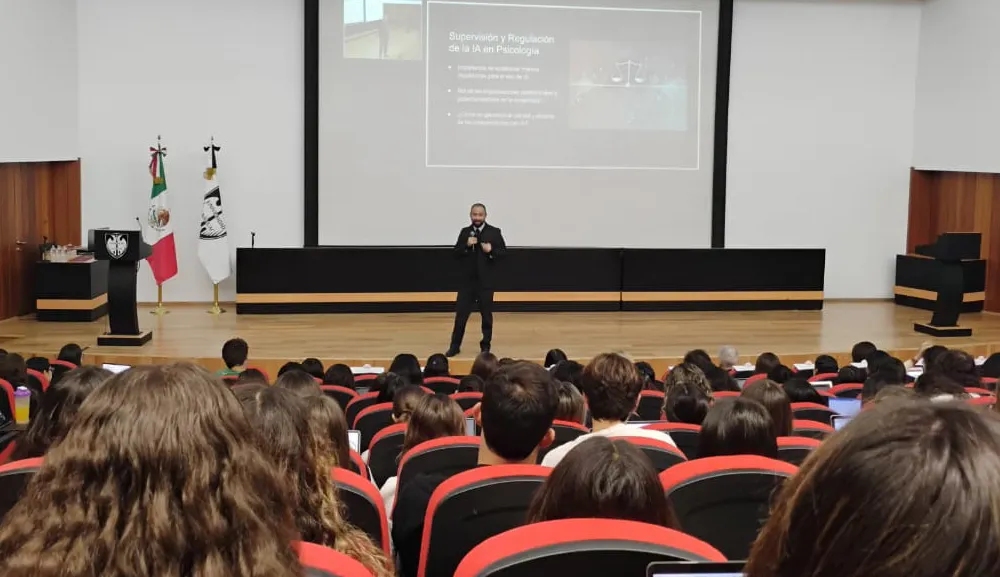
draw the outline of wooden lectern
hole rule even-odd
[[[963,306],[964,294],[964,274],[963,261],[980,259],[981,237],[980,233],[947,233],[939,236],[935,244],[916,246],[916,252],[921,255],[933,258],[937,269],[938,287],[937,298],[934,305],[932,320],[928,323],[914,323],[914,330],[923,333],[938,337],[966,337],[972,335],[972,329],[958,326],[958,319]]]
[[[102,229],[89,230],[89,248],[97,260],[105,260],[109,262],[108,283],[108,310],[110,331],[98,337],[97,342],[99,346],[142,346],[152,339],[152,331],[140,331],[138,320],[137,305],[137,275],[138,263],[152,254],[152,247],[143,241],[140,231]]]

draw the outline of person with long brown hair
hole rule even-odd
[[[307,416],[307,402],[295,392],[277,387],[263,387],[251,385],[232,389],[242,404],[247,416],[257,433],[254,437],[276,470],[284,475],[284,491],[293,494],[295,523],[303,541],[331,547],[357,560],[378,577],[393,577],[392,564],[364,533],[352,526],[344,520],[331,476],[335,464],[332,456],[323,453],[323,447],[313,434]]]
[[[257,577],[302,577],[303,571],[292,542],[299,538],[292,517],[293,504],[283,480],[249,438],[254,434],[238,402],[224,385],[203,368],[183,363],[134,368],[113,377],[95,390],[83,404],[65,438],[48,452],[42,465],[0,527],[0,574],[27,577],[125,577],[148,576]]]
[[[316,436],[316,442],[321,448],[321,453],[327,457],[333,459],[333,466],[347,469],[351,468],[350,448],[348,434],[348,427],[345,414],[337,402],[325,395],[310,399],[308,413],[309,421],[312,433]]]
[[[408,451],[421,443],[442,437],[463,435],[465,428],[465,421],[463,412],[458,404],[448,396],[439,394],[425,394],[420,398],[408,419],[408,424],[400,454],[400,459]],[[387,511],[391,511],[396,495],[398,478],[394,476],[386,480],[380,490]]]
[[[757,401],[744,397],[722,399],[714,404],[704,419],[699,436],[698,457],[738,455],[758,455],[776,459],[778,455],[776,428],[768,410]]]
[[[51,385],[42,395],[37,413],[32,419],[25,433],[16,440],[16,445],[11,458],[17,460],[43,456],[51,447],[59,443],[64,437],[73,423],[84,400],[102,384],[113,376],[111,372],[101,368],[89,366],[68,371],[57,383]]]
[[[646,456],[627,440],[594,436],[570,451],[553,470],[535,497],[528,513],[528,523],[574,518],[601,518],[631,520],[679,530],[679,524],[665,495],[656,471]]]
[[[776,382],[766,379],[762,379],[749,384],[742,391],[741,396],[759,402],[770,413],[775,429],[775,435],[779,437],[792,435],[793,426],[793,414],[790,400],[782,385]]]
[[[977,577],[996,574],[1000,559],[1000,491],[996,488],[1000,472],[1000,420],[995,414],[956,402],[886,401],[861,412],[846,428],[824,441],[780,491],[775,508],[754,545],[744,572],[750,577]]]

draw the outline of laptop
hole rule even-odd
[[[862,408],[862,400],[855,398],[828,398],[828,405],[830,410],[837,414],[842,416],[853,417],[860,413]]]
[[[695,576],[710,577],[743,577],[744,562],[729,562],[721,563],[699,562],[657,562],[650,564],[647,568],[646,577],[691,577]]]

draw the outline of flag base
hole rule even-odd
[[[152,331],[145,331],[136,335],[117,335],[106,333],[97,337],[97,342],[98,346],[140,347],[151,341],[152,337]]]
[[[149,313],[159,316],[161,316],[169,313],[169,310],[164,306],[163,301],[163,296],[162,285],[157,285],[158,292],[157,303],[156,307]]]
[[[219,286],[216,282],[213,286],[214,288],[214,294],[213,303],[212,308],[205,312],[214,315],[219,315],[225,313],[226,311],[220,307],[219,298]]]

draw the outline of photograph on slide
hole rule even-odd
[[[344,0],[344,58],[351,59],[422,60],[422,25],[423,17],[421,0]]]

